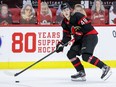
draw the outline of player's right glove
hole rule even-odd
[[[64,47],[62,43],[63,42],[58,42],[58,44],[56,46],[56,52],[58,53],[63,51]]]

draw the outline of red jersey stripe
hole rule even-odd
[[[65,30],[62,31],[68,33],[70,32],[66,30]]]
[[[78,22],[78,25],[80,25],[81,21],[85,18],[87,18],[87,16],[82,17]],[[88,21],[86,24],[91,22],[92,21]]]
[[[89,32],[84,35],[87,35],[94,34],[98,34],[98,32],[94,29]]]

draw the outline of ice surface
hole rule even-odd
[[[18,76],[17,77],[9,76],[11,74],[4,73],[7,72],[12,73],[16,73],[20,71],[21,70],[0,70],[0,87],[116,87],[116,68],[113,68],[112,71],[113,72],[111,76],[108,80],[104,81],[100,79],[102,72],[100,69],[96,68],[91,68],[93,69],[89,68],[91,69],[85,69],[86,71],[86,79],[88,80],[83,82],[79,81],[71,81],[70,75],[74,74],[77,72],[73,69],[44,69],[32,70],[28,70],[24,72]],[[20,83],[15,83],[15,81],[20,81]]]

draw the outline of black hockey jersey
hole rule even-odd
[[[80,39],[85,35],[94,34],[99,34],[97,32],[91,24],[91,20],[89,19],[84,15],[78,12],[74,13],[76,14],[71,15],[70,20],[69,22],[65,17],[63,20],[61,25],[63,29],[63,35],[62,42],[64,43],[68,42],[71,38],[71,35],[73,35],[75,39],[75,40],[79,40]]]

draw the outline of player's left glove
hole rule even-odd
[[[63,51],[64,47],[62,42],[58,42],[58,44],[56,46],[56,52],[58,53]]]

